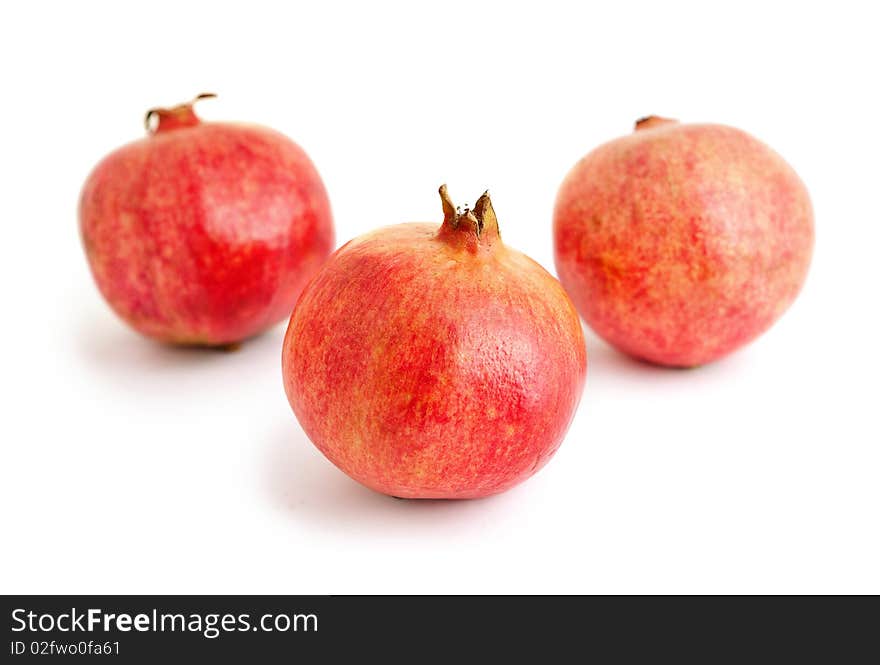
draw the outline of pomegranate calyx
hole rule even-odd
[[[441,232],[458,235],[464,234],[475,238],[478,244],[490,245],[493,239],[500,237],[497,218],[493,209],[488,191],[484,192],[474,205],[472,209],[467,207],[462,211],[460,207],[456,207],[449,196],[445,183],[439,189],[444,215],[444,219]]]
[[[145,127],[148,134],[154,134],[159,132],[178,128],[198,125],[201,121],[195,113],[193,108],[195,103],[203,99],[215,98],[217,95],[213,93],[200,93],[192,101],[168,108],[158,107],[149,109],[146,113],[144,121]]]
[[[650,129],[670,124],[678,124],[678,119],[672,119],[654,115],[650,115],[641,118],[636,121],[635,126],[636,131],[641,130]]]

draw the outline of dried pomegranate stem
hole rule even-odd
[[[162,107],[156,107],[149,109],[146,113],[144,121],[146,131],[151,134],[157,130],[162,118],[167,117],[187,115],[193,115],[193,105],[200,100],[218,97],[215,93],[200,93],[194,99],[189,102],[168,108]],[[157,118],[159,122],[153,125],[153,118]]]
[[[444,215],[444,223],[449,223],[456,227],[457,223],[456,221],[459,213],[449,196],[446,184],[443,184],[439,189]]]
[[[439,189],[444,215],[444,224],[456,230],[464,220],[470,222],[469,226],[473,228],[478,238],[482,236],[485,231],[491,231],[496,235],[500,234],[496,215],[492,206],[488,191],[484,192],[475,204],[473,209],[466,208],[463,212],[454,205],[448,193],[447,187],[444,183]]]
[[[668,124],[677,124],[678,120],[654,115],[650,115],[638,119],[635,124],[635,130],[642,130],[657,127]]]

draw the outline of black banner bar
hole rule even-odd
[[[412,662],[443,657],[455,662],[470,662],[480,653],[496,661],[507,653],[520,658],[529,654],[544,662],[580,660],[594,656],[623,661],[647,657],[695,657],[709,663],[720,657],[789,660],[798,652],[830,662],[860,662],[866,653],[877,654],[877,646],[868,641],[875,631],[880,608],[876,597],[638,597],[280,596],[2,596],[5,631],[3,663],[35,659],[90,659],[105,662],[148,662],[214,658],[241,660],[308,657],[313,662],[333,662],[344,656]]]

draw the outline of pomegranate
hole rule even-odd
[[[482,195],[472,210],[456,210],[443,186],[440,190],[444,214],[443,224],[409,223],[381,228],[348,242],[330,258],[304,291],[292,315],[283,346],[283,377],[288,400],[311,441],[341,470],[372,489],[401,498],[474,498],[501,492],[531,476],[547,462],[562,441],[580,399],[586,371],[586,349],[577,313],[558,281],[531,259],[503,245],[488,193]]]
[[[171,344],[231,346],[288,317],[301,290],[333,248],[334,235],[329,202],[321,179],[304,151],[281,133],[259,126],[199,121],[190,102],[173,108],[150,110],[146,118],[148,136],[115,150],[96,166],[83,187],[79,207],[80,231],[89,263],[99,290],[119,316],[142,334]]]
[[[612,345],[633,356],[661,365],[691,367],[714,361],[748,343],[770,327],[794,300],[805,280],[814,243],[813,216],[808,193],[793,169],[775,151],[739,129],[713,124],[686,124],[651,116],[639,121],[633,134],[602,145],[583,158],[567,176],[557,196],[554,216],[555,260],[559,276],[589,326]]]

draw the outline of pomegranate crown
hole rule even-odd
[[[642,130],[651,129],[664,126],[678,124],[678,120],[655,115],[649,115],[638,119],[635,123],[635,131]]]
[[[198,125],[200,121],[193,109],[196,102],[205,99],[216,98],[216,93],[201,93],[190,101],[170,108],[158,107],[149,109],[146,113],[144,122],[147,133],[152,134],[173,129]]]
[[[499,237],[498,222],[491,201],[488,190],[481,195],[472,208],[467,207],[462,211],[461,207],[456,207],[449,196],[447,187],[444,183],[439,189],[444,215],[443,226],[451,230],[472,230],[478,240],[484,235]]]

